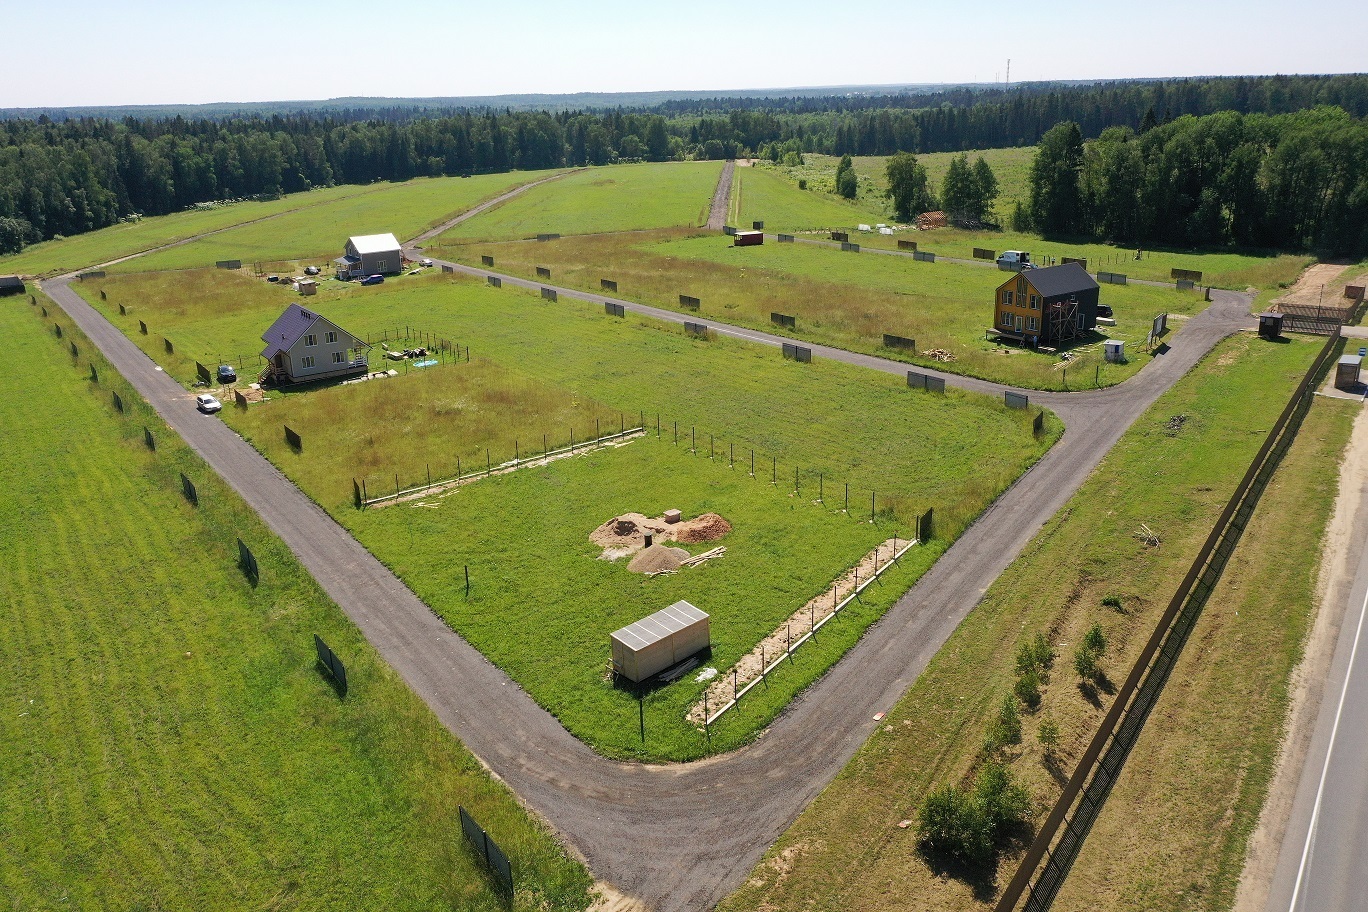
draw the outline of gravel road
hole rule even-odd
[[[1068,426],[1063,439],[995,503],[821,681],[799,697],[756,743],[726,755],[680,766],[629,764],[601,758],[572,736],[499,670],[452,631],[362,546],[220,420],[194,411],[193,395],[170,378],[69,287],[70,275],[41,285],[169,423],[280,535],[327,592],[453,733],[584,857],[594,875],[658,912],[708,909],[741,883],[766,849],[835,775],[874,730],[873,713],[889,709],[913,682],[983,593],[1048,518],[1062,506],[1136,417],[1226,335],[1251,326],[1248,296],[1214,290],[1212,306],[1187,322],[1173,346],[1123,385],[1090,393],[1029,393],[1032,402],[1052,408]],[[814,345],[814,355],[903,376],[906,364]],[[721,333],[775,346],[789,339],[704,321]],[[945,373],[947,384],[994,395],[1006,389],[998,385]],[[629,310],[678,324],[684,316],[620,300]],[[599,303],[612,298],[558,288],[563,297]],[[505,284],[536,289],[540,284],[502,275]],[[460,272],[480,276],[496,273],[451,264]]]

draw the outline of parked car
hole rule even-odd
[[[320,273],[319,267],[315,266],[307,266],[304,270],[305,274],[310,276],[314,276]]]
[[[1098,304],[1097,307],[1097,316],[1105,318],[1114,318],[1113,308],[1110,305]]]
[[[200,394],[196,396],[196,405],[199,410],[207,414],[211,414],[220,411],[222,406],[219,400],[211,394]]]
[[[277,283],[281,280],[277,274],[271,274],[266,277],[268,282],[273,283]]]
[[[379,274],[366,277],[361,280],[360,284],[364,286],[375,285],[383,283],[385,280],[383,275],[377,275]]]
[[[237,382],[237,377],[236,372],[233,366],[225,364],[217,367],[217,376],[219,384],[227,384]]]
[[[430,267],[434,265],[432,260],[429,258],[424,258],[420,260],[420,265],[426,267]]]

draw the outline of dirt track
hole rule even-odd
[[[710,215],[706,227],[711,230],[718,231],[722,230],[726,223],[728,215],[732,184],[736,164],[734,160],[727,160],[718,181],[711,203]]]
[[[912,683],[988,587],[1051,515],[1062,506],[1136,417],[1227,334],[1250,326],[1248,296],[1213,290],[1213,306],[1187,323],[1174,346],[1121,386],[1077,395],[1030,393],[1031,401],[1054,409],[1069,427],[1065,437],[993,505],[827,676],[794,701],[757,743],[725,756],[685,765],[637,765],[604,760],[568,733],[509,679],[454,633],[363,547],[221,421],[195,412],[191,396],[71,290],[66,276],[43,285],[117,368],[185,440],[256,509],[376,648],[460,739],[584,856],[595,876],[659,912],[707,909],[740,884],[767,848],[840,769],[874,729],[873,714],[889,708]],[[908,365],[814,345],[814,354],[903,377]],[[1000,396],[1004,386],[946,374],[948,384]],[[715,330],[777,347],[781,337],[710,323]],[[630,310],[674,323],[684,319],[675,313],[621,301]],[[558,288],[563,297],[602,303],[602,296]],[[536,289],[539,284],[503,276],[504,283]],[[482,276],[489,272],[457,266],[461,272]]]

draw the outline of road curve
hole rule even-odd
[[[125,336],[70,289],[68,276],[40,284],[179,435],[255,509],[383,656],[457,737],[584,856],[593,874],[659,912],[708,909],[742,882],[766,849],[845,764],[874,729],[873,713],[887,709],[905,692],[986,590],[1048,518],[1064,504],[1135,418],[1225,336],[1250,325],[1248,296],[1217,291],[1212,306],[1188,322],[1175,346],[1121,386],[1084,393],[1031,393],[1032,401],[1053,408],[1068,424],[1066,436],[992,505],[821,681],[800,695],[757,742],[727,755],[690,764],[650,765],[615,762],[596,755],[431,612],[408,588],[256,451],[219,420],[194,411],[192,394],[166,375]],[[817,355],[902,376],[908,364],[812,345]],[[711,323],[719,331],[764,344],[779,345],[783,337]],[[944,375],[955,386],[992,394],[1006,387],[955,375]],[[678,323],[683,315],[623,301],[639,313]],[[566,296],[601,303],[601,296],[561,289]],[[536,289],[540,284],[506,277],[508,283]],[[461,272],[486,276],[486,271],[457,266]]]

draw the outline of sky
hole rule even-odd
[[[721,89],[1002,81],[1011,58],[1011,82],[1177,76],[1364,72],[1368,65],[1360,40],[1361,5],[1343,0],[1309,0],[1293,7],[1275,0],[1011,3],[983,0],[974,3],[866,0],[861,3],[735,0],[682,3],[547,0],[362,2],[358,0],[202,3],[158,0],[4,0],[6,51],[0,61],[0,108],[305,100],[353,96],[428,97],[508,94]]]

